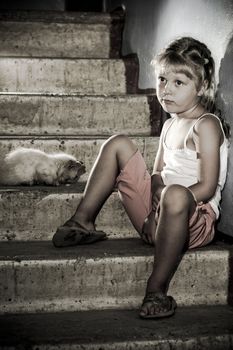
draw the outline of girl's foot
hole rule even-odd
[[[175,312],[175,310],[177,307],[176,301],[170,296],[166,296],[168,295],[158,292],[148,292],[145,297],[142,304],[139,315],[140,317],[145,319],[150,318],[160,318],[172,316]]]
[[[102,231],[98,231],[94,229],[88,229],[76,221],[75,221],[71,218],[63,225],[59,227],[53,237],[52,241],[55,247],[64,247],[78,245],[88,244],[107,239],[107,237],[106,233]]]
[[[63,227],[67,227],[65,226],[72,227],[80,227],[80,226],[85,229],[88,230],[92,231],[95,230],[95,225],[91,222],[85,222],[87,221],[80,219],[82,218],[77,218],[74,216],[73,216],[65,222],[62,226]]]

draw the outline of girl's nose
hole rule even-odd
[[[167,82],[165,86],[164,85],[163,95],[165,95],[165,96],[170,94],[171,92],[171,85]]]
[[[168,83],[170,82],[167,82],[164,88],[164,90],[166,93],[170,92],[171,88],[170,84]]]

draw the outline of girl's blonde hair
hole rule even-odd
[[[216,88],[215,77],[215,64],[211,52],[205,44],[191,37],[182,37],[174,41],[159,54],[153,62],[156,66],[161,64],[166,65],[181,66],[184,71],[189,78],[194,80],[198,91],[204,83],[205,87],[204,94],[200,98],[200,102],[209,112],[217,114],[221,120],[226,135],[229,136],[229,127],[221,117],[219,110],[216,110],[215,101],[215,92]]]

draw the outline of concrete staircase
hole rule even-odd
[[[127,217],[115,192],[110,197],[98,218],[97,225],[108,233],[110,239],[90,246],[81,246],[63,249],[55,249],[50,240],[56,228],[72,215],[78,203],[85,183],[81,182],[75,185],[55,187],[44,186],[0,188],[0,349],[162,349],[233,349],[233,310],[228,305],[232,298],[232,246],[217,242],[208,247],[191,251],[186,254],[171,284],[170,292],[176,299],[179,305],[176,315],[169,319],[158,321],[143,321],[138,318],[137,311],[143,298],[146,281],[151,271],[153,260],[153,248],[141,242]],[[108,135],[115,133],[126,133],[135,140],[143,154],[150,170],[156,152],[161,121],[160,110],[153,94],[143,94],[137,89],[138,64],[134,57],[124,59],[120,57],[121,36],[124,20],[122,15],[39,12],[1,12],[0,17],[0,152],[1,156],[19,146],[31,147],[49,151],[63,151],[74,154],[77,158],[85,162],[88,173],[101,145]],[[81,180],[86,181],[87,174]]]

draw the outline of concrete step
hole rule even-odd
[[[138,65],[136,61],[132,59],[119,60],[115,59],[85,59],[29,58],[20,58],[0,57],[0,92],[8,92],[13,93],[17,92],[26,93],[32,93],[73,94],[92,95],[120,95],[128,93],[135,93],[137,90],[138,74]]]
[[[31,350],[68,350],[90,350],[166,350],[170,349],[177,350],[189,350],[193,349],[210,350],[232,350],[233,346],[233,309],[226,306],[201,306],[199,307],[181,307],[177,309],[175,316],[158,321],[146,321],[140,319],[135,311],[127,310],[109,310],[63,313],[20,315],[5,315],[0,318],[0,349],[5,350],[12,349],[25,349],[30,347]]]
[[[144,243],[139,239],[101,241],[92,245],[71,247],[63,249],[54,248],[51,242],[0,242],[0,307],[1,313],[74,311],[79,310],[114,308],[122,309],[129,308],[139,308],[145,291],[146,282],[152,268],[154,248]],[[229,247],[213,245],[205,248],[193,250],[186,253],[171,283],[169,292],[177,301],[179,305],[214,305],[227,303],[230,267],[229,266],[230,256],[232,256]]]
[[[3,11],[0,15],[0,56],[16,56],[59,57],[88,58],[100,58],[119,57],[121,42],[122,31],[124,22],[122,17],[118,15],[86,13],[30,12],[11,12]]]
[[[111,135],[115,133],[124,133],[130,135],[144,135],[159,134],[161,117],[155,95],[148,96],[142,95],[108,96],[98,96],[36,95],[24,95],[20,94],[16,95],[2,94],[0,97],[0,125],[1,135],[45,135],[49,134],[64,135],[78,135],[82,136],[87,135]]]
[[[25,187],[0,188],[0,241],[17,241],[21,240],[26,241],[51,240],[53,235],[56,231],[57,227],[61,225],[72,216],[81,198],[81,193],[84,188],[84,183],[79,183],[78,186],[71,185],[69,186],[61,186],[57,188],[33,186],[32,189]],[[97,227],[107,233],[108,237],[113,239],[117,238],[138,237],[138,234],[132,225],[121,203],[117,193],[115,191],[107,201],[103,207],[96,221]]]
[[[86,167],[86,174],[82,175],[82,180],[86,180],[93,164],[103,143],[107,138],[105,137],[100,137],[60,136],[45,136],[35,135],[33,136],[0,136],[0,155],[2,157],[10,151],[20,147],[39,149],[49,153],[60,152],[66,152],[75,156],[78,160],[82,160]],[[135,137],[131,138],[139,148],[143,155],[149,170],[151,171],[158,146],[159,141],[158,137],[146,137]]]

